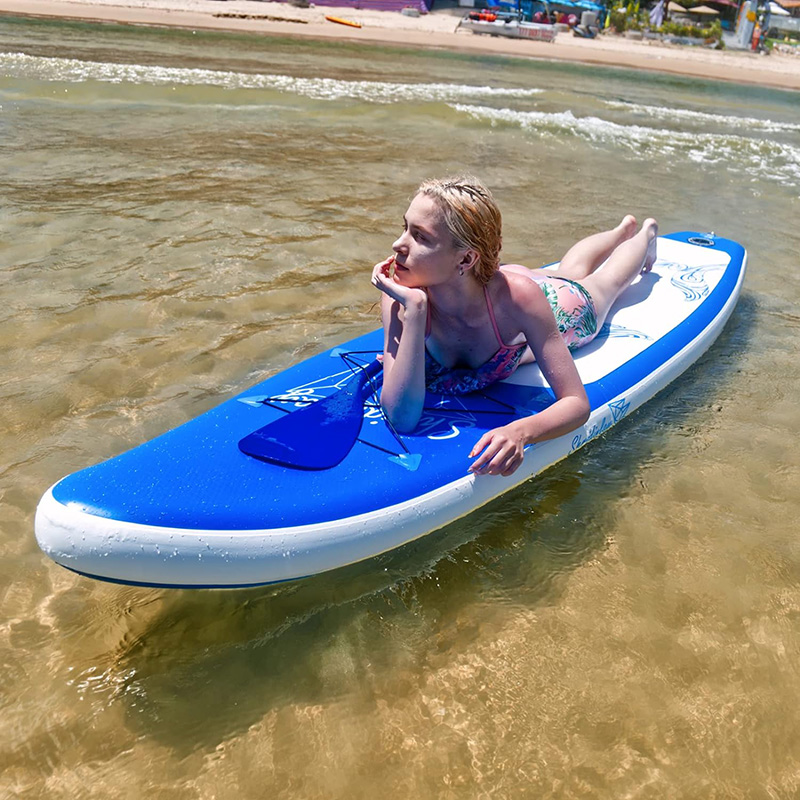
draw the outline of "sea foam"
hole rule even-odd
[[[256,89],[293,93],[317,100],[331,100],[352,99],[374,103],[417,102],[453,102],[461,99],[499,97],[510,98],[526,98],[541,93],[542,89],[512,88],[442,83],[414,84],[359,80],[353,81],[319,77],[305,78],[286,75],[223,71],[204,69],[83,61],[75,59],[47,58],[18,53],[0,54],[0,70],[7,75],[20,78],[77,83],[94,80],[103,82],[157,85],[202,85],[233,89]]]
[[[621,109],[636,113],[643,114],[656,119],[667,121],[673,120],[683,122],[724,126],[739,127],[743,126],[751,130],[758,130],[772,132],[789,131],[793,132],[800,131],[800,123],[779,122],[768,119],[711,113],[687,109],[663,107],[639,104],[622,101],[605,101],[609,107]]]
[[[740,134],[685,131],[608,121],[595,116],[577,117],[570,110],[559,112],[523,111],[506,108],[494,108],[459,103],[450,105],[453,109],[494,125],[503,124],[515,125],[539,136],[562,140],[569,136],[577,137],[594,145],[627,151],[634,157],[649,158],[659,155],[687,161],[704,166],[722,165],[727,169],[745,173],[755,178],[773,181],[800,188],[800,147],[764,138],[762,130],[752,138]]]

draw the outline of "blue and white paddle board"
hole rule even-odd
[[[523,464],[511,478],[468,474],[470,449],[485,431],[546,407],[554,398],[535,364],[520,367],[510,379],[475,394],[453,397],[429,395],[421,423],[413,434],[397,436],[385,422],[375,398],[381,375],[365,379],[361,366],[373,364],[383,345],[380,329],[289,368],[189,422],[134,449],[59,480],[41,499],[35,519],[36,538],[44,552],[62,566],[91,577],[131,584],[182,587],[242,587],[305,577],[372,557],[447,525],[527,480],[610,429],[687,369],[715,340],[735,306],[745,274],[746,252],[739,244],[707,234],[681,233],[659,238],[657,263],[619,298],[596,341],[575,354],[593,411],[586,424],[565,436],[528,447]],[[248,455],[247,442],[274,444],[302,460],[302,469]],[[333,466],[325,458],[346,422],[352,436]],[[355,390],[363,382],[363,399]]]

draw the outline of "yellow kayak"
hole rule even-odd
[[[361,28],[362,26],[360,23],[345,19],[337,17],[331,16],[325,16],[325,19],[332,22],[356,28]]]

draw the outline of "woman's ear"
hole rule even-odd
[[[471,248],[467,248],[464,253],[459,262],[459,271],[462,272],[474,268],[478,262],[479,258],[479,255],[477,251]]]

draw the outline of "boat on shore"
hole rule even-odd
[[[555,40],[557,33],[556,25],[522,21],[512,15],[494,14],[472,12],[460,20],[456,30],[463,29],[478,34],[551,42]]]

